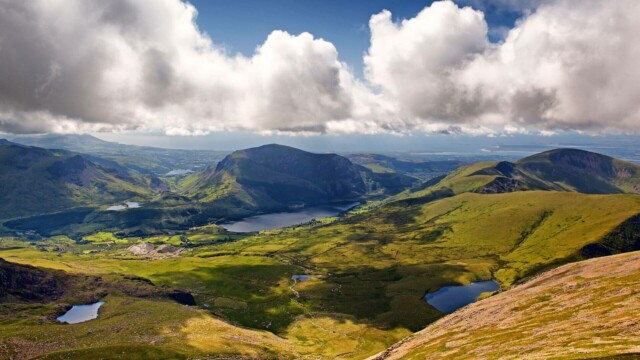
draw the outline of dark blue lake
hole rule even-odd
[[[432,293],[428,293],[425,297],[426,301],[438,310],[445,313],[450,313],[460,308],[476,301],[479,295],[484,292],[493,292],[500,289],[500,285],[496,282],[492,280],[475,282],[462,286],[450,286],[444,287]]]

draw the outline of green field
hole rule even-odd
[[[65,237],[50,238],[36,243],[6,238],[0,242],[0,256],[9,261],[68,271],[72,273],[100,275],[114,273],[142,276],[158,285],[167,284],[193,293],[200,310],[181,307],[185,312],[167,313],[160,310],[166,301],[135,299],[122,300],[122,295],[108,295],[105,311],[118,301],[137,303],[159,310],[148,313],[154,323],[187,326],[194,313],[229,329],[255,336],[255,331],[268,331],[285,344],[282,348],[274,345],[275,352],[295,356],[316,355],[328,358],[362,358],[379,352],[401,338],[443,316],[423,300],[424,292],[448,285],[495,278],[504,289],[540,271],[583,258],[580,251],[587,245],[599,242],[628,219],[640,212],[640,195],[590,195],[562,192],[533,191],[491,195],[468,193],[426,203],[399,202],[355,211],[346,219],[275,230],[248,237],[226,234],[215,226],[194,229],[181,236],[166,236],[121,238],[111,233],[96,233],[77,243]],[[186,247],[180,256],[158,259],[138,258],[127,251],[126,247],[142,241]],[[141,337],[112,337],[105,346],[133,346],[143,355],[148,350],[150,336],[157,333],[158,326],[134,325]],[[164,350],[192,356],[219,351],[202,345],[179,346],[169,337],[163,337],[159,344]],[[42,327],[34,322],[5,319],[2,340],[10,345],[9,338]],[[69,339],[82,330],[60,334],[58,339],[70,349],[79,349],[97,340],[90,337],[79,343]],[[200,329],[196,331],[202,343],[214,343],[219,334]],[[312,274],[321,276],[294,285],[290,277],[295,274]],[[129,330],[125,315],[103,320]],[[118,311],[133,314],[136,308],[121,306]],[[102,326],[103,319],[77,327]],[[274,352],[250,348],[265,356]],[[64,327],[47,320],[47,327]],[[46,306],[38,312],[55,311]]]

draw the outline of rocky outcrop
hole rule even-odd
[[[154,245],[149,243],[144,242],[134,245],[130,246],[127,250],[133,254],[134,255],[139,256],[143,256],[151,254],[155,249]]]
[[[34,267],[14,264],[0,258],[0,302],[6,301],[43,302],[52,301],[61,297],[64,293],[64,283],[60,276],[56,276],[57,273],[47,272]]]
[[[68,304],[72,298],[74,302],[93,302],[113,292],[128,296],[142,298],[163,298],[172,300],[184,305],[196,305],[195,300],[191,294],[182,290],[167,286],[156,286],[148,279],[130,275],[121,275],[95,276],[70,274],[60,270],[47,269],[13,263],[0,259],[0,303],[47,303],[58,302],[62,304]]]

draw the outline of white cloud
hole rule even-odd
[[[508,133],[515,128],[531,127],[549,130],[557,129],[598,131],[605,129],[640,131],[640,69],[637,65],[640,54],[640,43],[634,39],[640,31],[640,24],[635,20],[640,13],[640,2],[632,0],[559,1],[542,4],[536,11],[519,22],[502,44],[490,44],[484,39],[487,31],[482,14],[469,8],[460,8],[451,2],[435,3],[412,19],[393,24],[388,11],[377,15],[371,19],[372,45],[365,60],[370,80],[398,101],[401,108],[424,121],[438,121],[473,124],[502,129]]]
[[[400,133],[414,131],[475,134],[522,133],[532,129],[549,134],[556,130],[598,131],[604,129],[640,132],[640,69],[635,65],[640,57],[640,43],[634,40],[640,28],[635,19],[640,13],[640,2],[634,0],[552,1],[527,1],[527,7],[541,6],[521,20],[501,44],[492,44],[486,39],[489,30],[482,12],[447,1],[433,3],[414,18],[395,23],[387,10],[371,17],[371,46],[364,59],[367,82],[357,80],[348,66],[340,61],[334,44],[305,33],[294,35],[274,30],[252,56],[232,55],[214,43],[195,23],[196,8],[179,0],[138,1],[134,0],[0,0],[0,131],[16,133],[110,131],[128,130],[161,131],[171,135],[199,135],[220,130],[243,130],[261,133]],[[506,7],[517,3],[510,0],[502,0]]]
[[[464,93],[464,89],[458,87],[452,77],[458,68],[464,66],[475,54],[479,54],[487,48],[486,34],[488,30],[483,14],[468,7],[460,9],[452,2],[444,1],[435,3],[421,12],[414,18],[397,23],[393,23],[390,12],[385,11],[372,17],[370,21],[371,35],[371,46],[365,58],[367,78],[374,84],[379,85],[384,92],[398,101],[402,109],[411,116],[423,119],[465,122],[469,116],[476,115],[468,112],[476,101],[472,94]]]
[[[296,36],[274,30],[251,58],[228,55],[195,26],[196,8],[177,0],[156,0],[152,2],[131,0],[93,1],[69,0],[28,0],[22,1],[0,0],[0,129],[13,132],[67,131],[71,132],[101,129],[162,129],[170,134],[199,134],[222,129],[295,132],[301,131],[324,132],[327,122],[350,119],[358,92],[369,91],[356,81],[345,65],[339,62],[337,51],[331,43],[318,39],[307,33]]]

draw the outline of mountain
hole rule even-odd
[[[607,194],[640,193],[640,165],[616,159],[600,154],[577,149],[555,149],[524,158],[516,162],[482,162],[464,166],[445,176],[428,181],[419,189],[401,194],[392,200],[425,198],[431,196],[439,197],[467,192],[488,193],[500,193],[530,190],[545,190],[577,192],[591,194]]]
[[[117,203],[130,198],[147,196],[151,194],[154,188],[160,186],[158,178],[148,177],[144,178],[124,172],[120,169],[109,168],[96,164],[83,155],[63,150],[52,150],[15,144],[5,140],[0,143],[0,218],[7,218],[52,212],[80,206],[96,206]]]
[[[517,162],[516,169],[529,178],[533,179],[531,187],[535,186],[538,179],[548,185],[551,190],[568,191],[597,194],[626,193],[640,193],[640,165],[622,161],[608,156],[577,149],[558,149],[545,152],[525,158]],[[517,179],[517,174],[511,178]]]
[[[640,311],[640,302],[637,295],[640,291],[640,251],[569,264],[544,273],[514,288],[472,304],[443,318],[370,359],[480,359],[514,358],[543,359],[547,358],[562,359],[589,358],[638,359],[640,331],[637,315]]]
[[[273,144],[234,152],[226,157],[217,165],[186,177],[180,185],[186,195],[199,202],[225,202],[237,207],[248,208],[264,211],[359,200],[368,195],[394,194],[412,186],[418,181],[414,178],[398,174],[379,174],[361,166],[354,164],[346,158],[335,154],[316,154],[285,146]]]
[[[14,143],[50,149],[62,149],[88,153],[89,152],[107,148],[117,148],[118,144],[102,140],[88,134],[46,134],[42,135],[25,135],[13,136],[9,139]]]
[[[398,173],[414,177],[423,180],[428,180],[446,174],[462,165],[463,161],[451,160],[429,160],[407,159],[400,157],[379,154],[361,153],[346,154],[346,157],[354,163],[365,167],[376,173]]]
[[[221,160],[228,152],[205,150],[190,150],[168,149],[143,146],[121,144],[102,140],[88,134],[46,134],[42,135],[27,135],[13,136],[8,139],[16,143],[50,149],[63,149],[90,155],[96,156],[95,160],[107,160],[126,168],[130,171],[134,170],[142,174],[163,175],[176,170],[189,170],[193,171]]]

